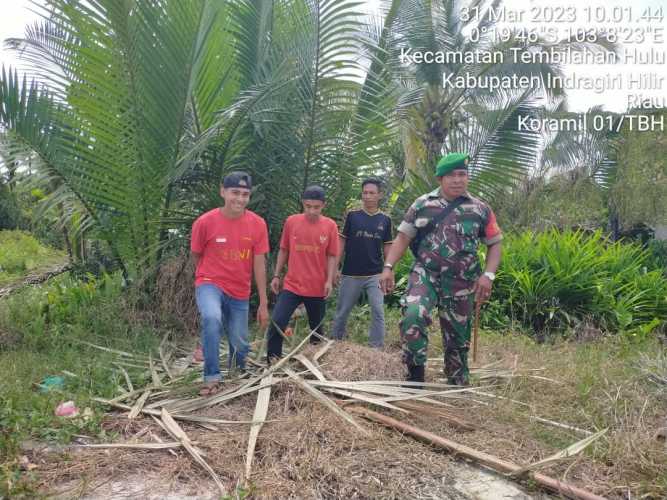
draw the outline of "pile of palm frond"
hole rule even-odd
[[[413,404],[418,401],[433,408],[433,413],[443,418],[457,419],[446,411],[446,405],[441,399],[468,393],[476,389],[457,387],[439,383],[418,384],[399,380],[373,380],[339,381],[325,376],[318,360],[334,345],[333,341],[325,341],[309,358],[303,352],[311,336],[319,335],[313,331],[278,362],[269,366],[250,360],[248,368],[244,372],[232,370],[224,373],[229,389],[209,397],[193,396],[191,380],[201,367],[192,363],[191,356],[176,358],[177,350],[168,349],[165,340],[160,346],[157,359],[120,351],[112,351],[121,358],[115,363],[126,382],[126,388],[119,388],[120,394],[112,399],[96,398],[96,401],[128,412],[126,417],[133,420],[141,414],[149,416],[168,434],[170,441],[159,443],[127,443],[90,446],[101,447],[161,450],[183,447],[210,475],[224,495],[226,490],[218,475],[202,456],[206,455],[179,425],[177,421],[194,424],[209,431],[219,431],[218,426],[227,425],[250,426],[244,478],[250,480],[254,453],[260,431],[268,417],[272,387],[288,384],[301,390],[360,435],[370,438],[370,431],[345,409],[346,404],[361,403],[407,415],[422,408]],[[252,420],[213,418],[208,410],[228,404],[238,399],[256,393],[257,400]],[[142,365],[149,383],[139,388],[135,387],[125,367],[137,368]]]
[[[380,351],[344,342],[335,343],[322,338],[320,344],[311,347],[309,340],[318,333],[312,331],[302,339],[286,337],[289,353],[277,362],[268,366],[260,362],[262,350],[249,357],[247,370],[223,370],[225,390],[208,397],[197,396],[194,380],[200,376],[201,364],[193,363],[192,354],[163,340],[156,354],[147,356],[94,346],[118,355],[114,365],[124,383],[115,398],[95,400],[127,414],[111,418],[127,437],[122,443],[84,445],[98,469],[103,471],[113,459],[116,471],[119,461],[113,456],[94,455],[107,447],[115,453],[126,453],[127,472],[148,469],[162,469],[172,475],[189,476],[181,480],[186,483],[206,472],[223,495],[236,487],[257,488],[260,495],[268,493],[319,495],[349,495],[355,492],[373,496],[393,491],[398,494],[409,481],[414,491],[442,495],[445,490],[432,482],[447,472],[448,464],[437,457],[437,452],[391,434],[382,433],[362,420],[359,405],[388,412],[410,422],[431,422],[434,430],[479,431],[481,426],[463,415],[487,398],[503,398],[492,392],[494,386],[457,387],[441,383],[405,383],[396,352]],[[482,379],[505,380],[514,376],[534,377],[533,371],[487,367],[475,370]],[[68,469],[61,464],[58,473],[85,470],[85,465],[78,463]],[[416,460],[425,465],[420,477],[409,472]],[[588,441],[592,433],[574,428],[568,430],[586,433]],[[557,422],[542,419],[542,423],[559,426]],[[364,480],[367,476],[377,478],[370,482]],[[165,461],[166,452],[174,456]],[[229,354],[222,352],[222,362]],[[79,452],[76,460],[84,460]]]

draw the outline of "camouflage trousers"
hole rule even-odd
[[[445,373],[450,384],[467,385],[469,378],[469,373],[467,361],[471,335],[471,323],[474,307],[474,294],[467,294],[459,296],[452,296],[441,289],[438,276],[428,272],[411,272],[406,294],[402,300],[403,317],[400,326],[404,362],[408,365],[425,365],[427,360],[428,338],[427,327],[433,323],[429,312],[437,306],[443,342]]]

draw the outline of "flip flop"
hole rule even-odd
[[[215,381],[217,382],[205,383],[199,392],[200,396],[205,397],[213,396],[222,390],[222,383]]]

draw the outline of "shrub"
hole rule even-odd
[[[90,276],[86,282],[64,275],[44,286],[36,286],[6,298],[0,304],[0,332],[5,332],[13,342],[0,342],[0,353],[5,348],[10,349],[18,345],[37,351],[52,349],[62,341],[63,336],[70,338],[80,335],[84,338],[90,336],[106,336],[104,332],[113,335],[128,329],[127,320],[122,313],[128,305],[123,299],[128,293],[122,290],[122,277],[118,273],[97,278]]]
[[[498,300],[507,315],[538,334],[549,330],[571,328],[581,321],[592,321],[601,328],[612,331],[635,331],[642,328],[652,330],[667,319],[667,281],[650,257],[650,253],[637,245],[609,241],[599,232],[590,233],[552,230],[538,234],[529,232],[507,237],[504,243],[503,259],[494,288],[494,299]]]
[[[652,240],[648,243],[647,248],[650,254],[650,264],[656,268],[662,269],[664,274],[667,276],[667,240]]]

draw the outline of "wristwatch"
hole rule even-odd
[[[496,274],[492,272],[488,271],[484,272],[483,275],[487,277],[490,281],[494,281],[496,277]]]
[[[393,265],[389,263],[384,263],[384,268],[389,268],[387,269],[393,270]]]

